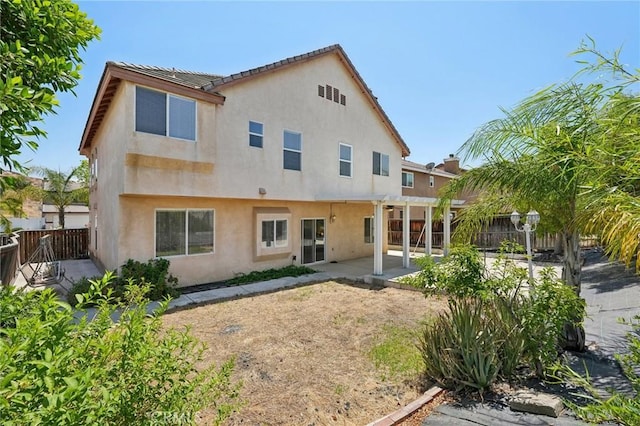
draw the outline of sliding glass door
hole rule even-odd
[[[308,264],[325,261],[325,219],[303,219],[301,224],[302,230],[302,264]]]

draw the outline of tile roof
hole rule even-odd
[[[220,76],[216,79],[212,79],[209,84],[202,87],[206,90],[213,90],[223,85],[265,72],[277,69],[287,65],[291,65],[299,62],[308,59],[327,53],[333,52],[338,50],[345,56],[344,52],[339,44],[336,44],[322,48],[307,53],[286,58],[276,62],[226,76]]]
[[[130,64],[131,63],[109,61],[107,64],[153,77],[192,88],[197,88],[201,89],[212,81],[223,77],[220,75],[188,71],[179,69],[153,66]]]
[[[110,68],[119,68],[126,71],[157,79],[191,89],[201,89],[202,95],[217,96],[223,99],[217,92],[224,87],[241,82],[259,75],[297,64],[326,54],[335,53],[349,70],[362,91],[372,104],[373,108],[383,121],[401,148],[403,156],[407,156],[411,153],[408,147],[374,95],[340,45],[335,44],[303,54],[294,56],[266,65],[226,76],[214,74],[194,72],[171,68],[131,64],[123,62],[107,62],[92,108],[103,107],[96,120],[90,113],[79,149],[82,153],[84,148],[91,145],[91,141],[101,122],[105,110],[109,107],[110,99],[119,81],[103,81],[106,73]],[[103,83],[107,86],[112,85],[105,103],[99,93]]]

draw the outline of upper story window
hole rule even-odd
[[[135,118],[136,120],[135,127],[136,131],[194,141],[196,140],[196,102],[192,100],[153,90],[138,86],[136,86]]]
[[[181,210],[157,210],[155,219],[156,223],[155,238],[155,253],[156,257],[213,253],[214,249],[214,210],[198,209]]]
[[[339,145],[339,175],[343,177],[352,177],[352,146],[347,144],[341,143]]]
[[[373,174],[383,176],[389,176],[389,157],[388,155],[373,151]]]
[[[435,185],[435,179],[433,175],[430,175],[429,178],[429,187],[434,187]]]
[[[249,146],[261,148],[263,147],[263,135],[264,137],[263,128],[263,124],[258,122],[249,121]]]
[[[414,174],[411,172],[402,172],[402,187],[413,188],[414,186]]]
[[[295,132],[285,130],[283,136],[283,168],[285,169],[301,171],[302,134]]]

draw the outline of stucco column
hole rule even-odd
[[[409,268],[410,264],[410,211],[411,209],[407,202],[403,207],[403,268]]]
[[[450,208],[448,205],[444,210],[443,223],[443,254],[446,256],[449,252],[450,241],[451,235],[451,228],[450,230],[451,225]]]
[[[382,233],[383,225],[383,205],[381,201],[375,202],[374,217],[374,268],[373,275],[382,275],[383,271],[383,258],[382,260],[383,252],[383,237]]]
[[[433,223],[432,225],[433,219],[433,207],[428,205],[425,209],[425,255],[432,255],[432,241],[433,235],[432,237]]]

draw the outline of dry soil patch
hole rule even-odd
[[[416,399],[424,389],[416,378],[412,380],[389,376],[375,367],[368,354],[385,325],[415,326],[446,307],[444,300],[425,297],[419,292],[389,288],[373,290],[331,281],[279,292],[203,306],[167,314],[164,318],[165,325],[177,327],[189,325],[196,336],[207,344],[206,363],[220,363],[232,356],[236,357],[235,379],[243,383],[241,395],[245,405],[227,424],[259,425],[362,425],[377,419]],[[208,414],[205,410],[199,417],[206,425]]]

